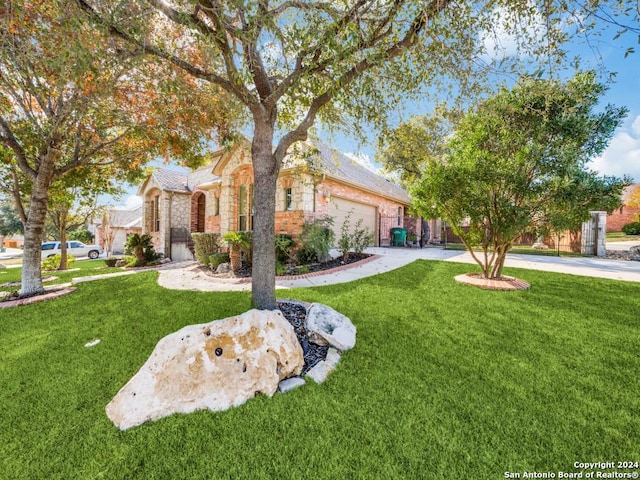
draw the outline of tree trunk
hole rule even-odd
[[[20,296],[36,295],[44,292],[41,271],[41,247],[48,202],[50,186],[53,179],[53,162],[46,158],[42,160],[40,168],[33,184],[33,188],[30,198],[28,214],[24,230],[23,264],[22,271]]]
[[[241,249],[240,245],[231,245],[229,253],[230,265],[232,271],[235,275],[239,274],[239,273],[242,268],[242,263],[241,256],[242,258]]]
[[[252,295],[252,307],[264,310],[275,310],[277,307],[275,299],[275,275],[276,271],[275,244],[275,205],[277,180],[279,169],[273,151],[273,123],[256,121],[252,147],[252,161],[254,169],[254,204],[259,207],[254,210],[253,233]]]
[[[67,246],[66,222],[61,219],[60,224],[59,236],[61,245],[61,257],[60,264],[58,270],[62,271],[67,270],[67,255],[68,257]]]

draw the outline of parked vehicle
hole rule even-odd
[[[77,258],[80,257],[88,257],[92,259],[96,259],[103,253],[103,249],[97,245],[85,245],[84,243],[77,241],[69,241],[67,244],[67,253],[72,255]],[[55,241],[51,242],[46,242],[41,245],[41,258],[43,259],[61,253],[61,242]]]

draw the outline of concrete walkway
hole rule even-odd
[[[422,249],[392,248],[368,248],[367,252],[379,256],[375,260],[356,266],[327,274],[304,277],[293,280],[276,280],[277,289],[321,286],[348,282],[393,270],[419,259],[428,260],[439,260],[475,264],[469,253],[461,251],[445,250],[440,247],[429,247]],[[640,282],[640,262],[601,259],[590,257],[559,257],[510,254],[505,266],[521,268],[637,282]],[[159,284],[165,288],[185,290],[208,291],[249,291],[252,285],[245,279],[224,279],[212,277],[202,272],[195,263],[184,267],[160,271]]]
[[[465,251],[445,250],[439,247],[429,247],[421,249],[391,248],[371,248],[366,251],[381,256],[377,260],[339,272],[310,278],[277,282],[281,286],[290,288],[306,286],[319,286],[346,282],[399,268],[418,259],[431,260],[439,260],[464,263],[475,264],[470,254]],[[640,282],[640,262],[602,259],[593,257],[567,257],[509,254],[505,266],[512,267],[611,279]]]

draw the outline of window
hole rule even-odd
[[[214,207],[213,205],[214,210],[213,214],[214,216],[218,216],[220,213],[220,198],[221,197],[217,196],[215,197],[214,198]]]
[[[52,243],[46,243],[42,244],[41,249],[42,250],[53,250],[55,247],[56,243],[54,242]]]
[[[150,227],[151,232],[159,232],[160,230],[159,202],[160,195],[156,195],[151,203],[151,229]]]
[[[252,217],[253,213],[252,200],[252,188],[248,185],[240,185],[238,189],[238,231],[247,231],[252,229]]]
[[[80,242],[74,241],[70,242],[68,242],[68,247],[71,248],[80,248],[83,246]]]
[[[402,207],[398,207],[397,223],[399,227],[400,226],[402,225],[402,219],[403,209]]]
[[[286,188],[284,189],[285,197],[285,210],[288,211],[292,210],[292,188]]]

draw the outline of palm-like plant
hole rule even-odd
[[[147,262],[145,251],[146,250],[153,247],[152,241],[152,237],[147,234],[130,234],[124,246],[128,249],[132,250],[136,258],[136,266],[144,266]]]
[[[245,243],[244,239],[238,232],[230,231],[223,235],[223,240],[230,246],[229,256],[231,268],[234,274],[238,274],[242,267],[242,248]]]

